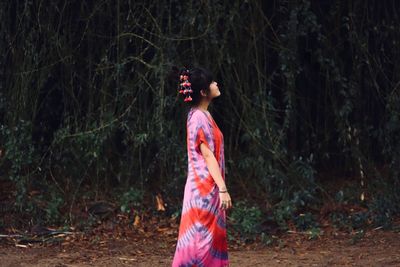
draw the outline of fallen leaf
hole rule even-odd
[[[134,224],[134,226],[137,227],[140,225],[140,218],[137,214],[135,217]]]
[[[165,209],[164,202],[160,193],[159,192],[156,196],[157,206],[157,211],[165,211]]]

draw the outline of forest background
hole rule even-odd
[[[273,224],[280,229],[310,230],[311,235],[319,235],[321,220],[326,219],[339,228],[389,227],[400,208],[400,112],[400,96],[399,1],[291,1],[238,1],[133,1],[111,0],[28,1],[16,0],[0,2],[0,81],[0,147],[1,205],[0,229],[10,226],[7,214],[19,219],[11,223],[16,226],[49,225],[75,225],[82,221],[79,214],[88,203],[106,201],[132,218],[145,211],[179,217],[187,171],[186,136],[186,106],[169,76],[172,66],[204,66],[214,73],[222,94],[209,108],[225,137],[226,177],[234,207],[229,216],[231,228],[247,238],[265,234]],[[161,203],[166,210],[158,208]]]

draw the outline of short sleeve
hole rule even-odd
[[[209,140],[211,136],[203,129],[205,128],[200,127],[197,132],[195,140],[195,148],[198,153],[201,153],[200,146],[201,143],[204,143],[212,152],[212,150],[208,141]]]
[[[194,113],[194,115],[191,120],[191,128],[192,138],[190,138],[193,142],[193,146],[195,151],[200,154],[201,154],[200,148],[200,144],[203,143],[214,153],[214,146],[212,134],[212,129],[208,119],[205,114],[203,114],[199,111]]]

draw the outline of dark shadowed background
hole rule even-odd
[[[187,170],[186,137],[186,107],[174,83],[168,79],[172,66],[203,66],[213,71],[222,93],[209,108],[225,137],[226,181],[233,201],[232,224],[245,235],[259,235],[264,221],[275,222],[282,230],[293,224],[299,229],[318,229],[319,213],[325,205],[356,205],[362,208],[360,212],[347,214],[336,210],[327,214],[336,224],[358,227],[371,223],[376,226],[390,226],[392,218],[400,209],[400,119],[400,96],[399,1],[255,1],[175,1],[70,0],[56,1],[28,1],[16,0],[0,2],[0,171],[2,212],[17,215],[21,220],[13,223],[27,225],[39,223],[76,223],[79,218],[74,209],[87,201],[112,200],[122,212],[152,208],[157,192],[167,204],[167,214],[179,214]],[[7,216],[0,219],[0,228],[8,226]]]

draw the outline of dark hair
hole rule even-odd
[[[191,89],[194,91],[191,93],[192,101],[185,102],[191,106],[195,106],[199,104],[201,97],[200,90],[204,90],[207,93],[209,93],[209,87],[211,83],[212,83],[214,79],[212,73],[208,70],[202,67],[184,68],[178,69],[177,67],[173,67],[170,77],[174,82],[176,84],[175,88],[178,88],[179,78],[181,74],[184,70],[189,70],[189,81],[191,84]]]

